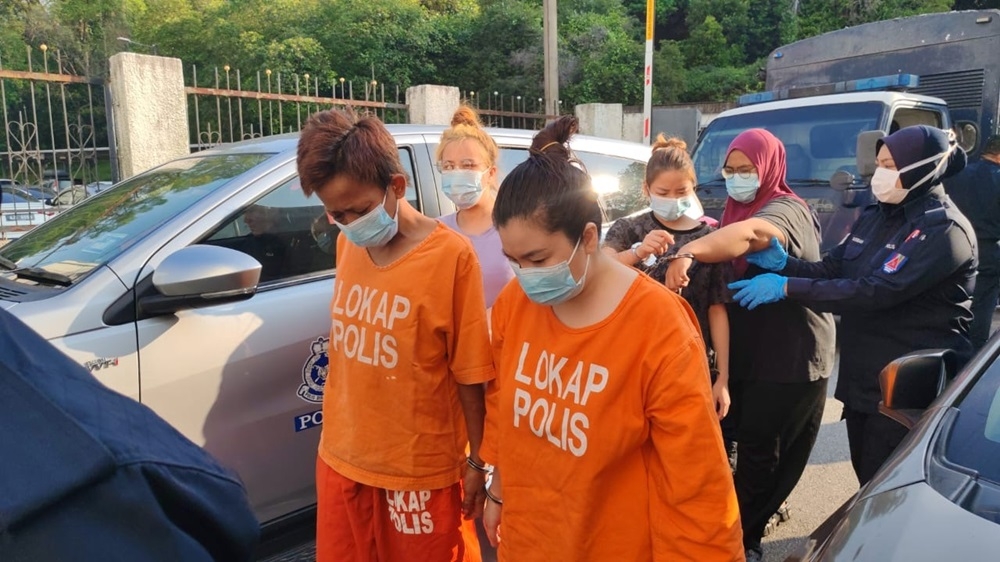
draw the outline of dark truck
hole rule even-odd
[[[872,151],[875,135],[860,135],[864,131],[879,131],[888,134],[901,127],[923,124],[954,130],[962,147],[976,158],[985,139],[997,131],[1000,96],[1000,10],[979,10],[924,15],[870,23],[827,33],[778,48],[768,56],[765,92],[741,96],[740,107],[722,113],[702,131],[693,153],[702,201],[709,215],[719,217],[727,195],[720,171],[729,142],[740,132],[755,127],[767,129],[781,139],[787,149],[789,186],[813,206],[823,227],[822,249],[826,251],[840,243],[862,208],[873,200],[867,183],[874,170],[869,164],[858,167],[858,152]]]

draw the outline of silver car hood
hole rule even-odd
[[[1000,550],[1000,526],[967,511],[956,505],[922,481],[868,497],[858,502],[838,524],[818,559],[824,562],[859,561],[882,562],[932,560],[981,560],[994,559]]]

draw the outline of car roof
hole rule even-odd
[[[216,155],[250,153],[287,153],[296,151],[299,133],[287,133],[221,145],[196,153],[200,155]],[[576,149],[644,160],[648,159],[650,152],[649,146],[633,142],[582,135],[575,135],[571,141],[571,146]],[[530,146],[531,140],[538,131],[522,129],[485,128],[487,132],[501,145]],[[406,134],[439,136],[447,127],[435,125],[388,124],[387,129],[395,136]]]

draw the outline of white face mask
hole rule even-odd
[[[871,180],[871,186],[873,194],[880,202],[888,204],[900,204],[912,190],[918,188],[937,174],[943,165],[947,164],[950,156],[954,151],[957,145],[953,144],[946,152],[929,157],[898,170],[891,170],[881,167],[877,168]],[[908,189],[898,188],[896,185],[901,175],[906,172],[937,160],[939,160],[935,168]]]
[[[679,198],[668,198],[650,194],[650,206],[653,212],[660,218],[668,222],[672,222],[680,219],[681,217],[686,216],[696,220],[705,214],[696,195],[691,195]]]

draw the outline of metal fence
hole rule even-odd
[[[54,195],[61,189],[74,185],[86,185],[101,181],[115,181],[119,179],[109,95],[103,79],[65,73],[61,53],[42,44],[37,49],[42,52],[40,58],[30,46],[26,48],[26,58],[22,60],[23,68],[13,69],[5,67],[5,61],[0,60],[0,102],[3,106],[2,121],[3,133],[0,137],[0,179],[10,180],[19,186],[30,188],[32,192]]]
[[[541,130],[549,120],[556,119],[558,115],[545,115],[544,101],[542,97],[511,94],[507,94],[494,90],[467,90],[462,93],[464,101],[475,108],[488,126],[500,128],[511,128]],[[563,110],[563,100],[557,101],[561,114]]]
[[[310,114],[321,110],[333,108],[350,108],[360,113],[372,113],[387,123],[405,123],[408,119],[407,105],[400,100],[403,95],[398,87],[388,87],[374,80],[359,82],[343,79],[324,79],[308,74],[286,74],[265,70],[248,76],[227,66],[220,68],[214,67],[207,77],[199,75],[197,67],[191,66],[189,78],[191,85],[184,88],[189,97],[190,146],[193,151],[201,150],[223,143],[299,131]]]

